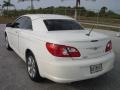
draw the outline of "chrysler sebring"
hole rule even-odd
[[[23,15],[18,18],[12,23],[7,24],[7,26],[5,32],[6,48],[9,50],[14,50],[25,62],[27,67],[27,71],[30,78],[34,81],[42,81],[43,78],[46,78],[56,82],[63,83],[68,83],[76,81],[88,79],[97,77],[111,70],[114,66],[114,53],[112,49],[112,43],[109,37],[103,34],[98,33],[93,31],[87,30],[82,27],[79,22],[78,22],[72,18],[65,16],[60,15],[42,14],[29,14],[27,15]]]

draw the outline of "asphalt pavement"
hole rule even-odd
[[[116,57],[115,62],[115,66],[113,70],[97,78],[81,81],[76,82],[67,84],[62,84],[56,83],[46,79],[42,82],[38,83],[31,81],[28,75],[26,70],[26,66],[24,62],[21,59],[15,52],[11,51],[7,51],[5,47],[4,31],[4,27],[0,27],[0,90],[120,90],[120,38],[118,37],[116,37],[116,32],[100,30],[96,30],[96,31],[109,35],[111,38],[113,43],[113,47]]]

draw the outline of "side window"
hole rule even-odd
[[[18,19],[13,23],[13,28],[23,28],[23,27],[25,23],[23,18],[22,17]]]
[[[14,28],[27,29],[33,30],[32,29],[32,22],[30,18],[25,16],[22,17],[15,21],[14,26]]]
[[[29,17],[25,17],[24,21],[25,19],[24,23],[25,21],[24,29],[31,29],[32,31],[32,22],[30,18]]]

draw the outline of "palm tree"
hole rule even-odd
[[[10,7],[14,7],[16,9],[14,4],[11,3],[11,0],[7,0],[9,1],[3,1],[2,9],[5,9],[3,8],[7,7],[7,13],[8,11],[9,6]]]
[[[100,11],[99,14],[100,12],[100,16],[105,16],[108,9],[107,7],[103,6]]]
[[[34,8],[34,6],[33,2],[36,1],[41,1],[39,0],[18,0],[18,2],[30,1],[31,3],[31,10],[35,9]]]
[[[77,12],[78,6],[79,8],[81,4],[81,0],[76,0],[75,13],[75,17],[77,20]],[[95,0],[91,0],[92,1],[97,1]],[[66,0],[62,0],[60,1],[64,1]],[[90,0],[86,0],[86,1],[90,1]]]

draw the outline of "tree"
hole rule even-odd
[[[11,0],[7,0],[9,1],[3,1],[2,9],[5,9],[3,8],[7,7],[7,14],[8,12],[8,8],[10,7],[14,7],[16,9],[14,4],[11,3]]]
[[[110,18],[113,18],[120,19],[120,14],[118,14],[110,10],[107,12],[107,16]]]
[[[81,0],[76,0],[75,13],[75,17],[77,20],[77,15],[78,11],[77,8],[78,10],[78,6],[79,8],[81,4]],[[95,0],[85,0],[88,1],[97,1]],[[62,0],[60,1],[64,1],[66,0]]]
[[[86,8],[84,7],[80,7],[78,11],[79,15],[81,16],[85,16],[87,12]]]
[[[96,16],[96,13],[93,11],[87,11],[87,17],[92,17]]]
[[[35,9],[34,8],[34,6],[33,2],[36,1],[41,1],[39,0],[17,0],[20,2],[30,1],[31,3],[31,10]]]
[[[108,9],[107,7],[103,6],[100,11],[99,13],[101,14],[99,15],[105,17]]]

